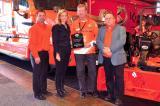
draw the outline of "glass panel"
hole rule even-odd
[[[64,4],[64,0],[34,0],[35,7],[38,9],[46,9],[44,10],[49,9],[49,10],[53,9],[54,6],[61,6],[61,8]]]
[[[19,1],[20,5],[21,5],[25,7],[29,7],[27,0],[21,0]]]
[[[54,8],[52,7],[58,6],[62,8],[64,8],[68,10],[76,10],[76,8],[80,0],[34,0],[35,7],[38,9],[45,9],[50,10]]]
[[[157,4],[156,13],[160,14],[160,2],[157,2]]]
[[[76,10],[78,4],[78,0],[65,0],[65,8],[68,10]]]

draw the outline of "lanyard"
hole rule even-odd
[[[82,27],[81,26],[79,22],[79,27],[80,31],[82,31],[86,24],[86,21]]]

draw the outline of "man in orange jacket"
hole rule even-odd
[[[45,23],[46,16],[45,11],[41,10],[37,12],[37,17],[36,22],[37,20],[36,24],[35,24],[30,28],[29,33],[29,49],[33,58],[33,85],[34,97],[37,99],[42,100],[46,99],[44,95],[48,94],[47,87],[47,72],[49,64],[49,56],[48,54],[50,46],[50,42],[51,30]]]
[[[74,51],[76,62],[77,75],[79,83],[80,91],[80,95],[83,99],[86,95],[86,93],[91,95],[93,96],[95,95],[96,79],[96,61],[95,48],[93,45],[93,43],[96,39],[98,32],[98,28],[96,22],[88,17],[87,14],[87,8],[85,4],[79,4],[77,8],[77,14],[79,17],[71,26],[71,34],[77,33],[81,33],[83,34],[84,46],[83,48],[79,48],[74,50]],[[88,69],[88,75],[86,79],[85,70],[85,63],[87,63]]]

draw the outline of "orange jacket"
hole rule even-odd
[[[80,19],[77,19],[76,22],[75,20],[71,26],[71,35],[77,32],[78,29],[79,31],[80,27],[79,29],[79,22],[80,24],[81,29],[82,28],[83,27],[82,31],[81,32],[83,35],[84,41],[84,45],[88,45],[91,41],[96,41],[96,40],[98,33],[98,27],[95,21],[89,18],[88,17],[86,22],[81,22]],[[94,53],[95,53],[95,47],[91,48],[87,54]]]
[[[39,57],[38,52],[40,51],[44,51],[42,50],[46,51],[49,51],[50,47],[50,40],[51,32],[51,28],[45,24],[39,23],[34,24],[30,29],[29,32],[29,49],[31,52],[34,58],[35,58]]]

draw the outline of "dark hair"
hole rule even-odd
[[[87,5],[83,3],[79,3],[81,4],[78,4],[77,8],[81,8],[84,7],[86,11],[87,9]]]
[[[115,14],[110,10],[106,10],[106,11],[105,15],[110,14],[112,14],[114,18],[116,18]]]
[[[37,16],[39,12],[42,12],[46,14],[47,13],[43,10],[45,9],[38,9],[36,13]]]

